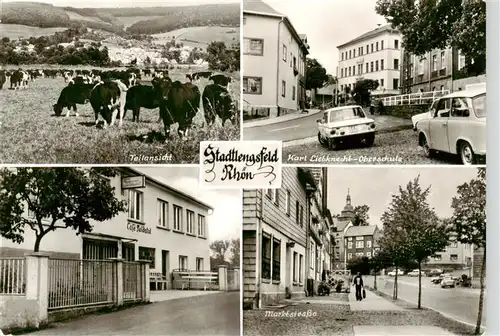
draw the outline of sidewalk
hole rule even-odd
[[[186,298],[191,297],[208,295],[212,294],[223,293],[218,291],[208,291],[186,290],[166,290],[162,291],[150,291],[150,302],[158,302],[172,300],[180,298]]]
[[[403,308],[386,299],[379,296],[368,290],[366,290],[366,298],[361,301],[356,301],[354,287],[349,296],[349,302],[351,311],[403,311]]]
[[[279,123],[291,120],[298,119],[318,114],[322,111],[318,109],[308,109],[309,113],[299,111],[292,113],[287,114],[277,117],[266,117],[255,120],[243,121],[243,128],[248,128],[269,125]]]

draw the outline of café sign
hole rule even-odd
[[[129,231],[143,233],[147,234],[151,234],[151,228],[147,227],[143,224],[128,222],[127,224],[127,228]]]
[[[122,177],[121,184],[122,189],[145,188],[145,176],[143,175],[139,175],[141,176]]]

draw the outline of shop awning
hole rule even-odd
[[[123,237],[111,235],[100,233],[86,233],[82,235],[84,236],[82,237],[89,237],[87,238],[95,237],[111,239],[115,240],[119,240],[123,242],[137,242],[138,240],[139,239]]]

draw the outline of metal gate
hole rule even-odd
[[[144,285],[145,280],[144,275],[142,270],[143,266],[138,262],[123,262],[123,301],[132,300],[136,300],[144,298],[145,295],[144,290],[145,286]]]

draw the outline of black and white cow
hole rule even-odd
[[[145,85],[137,85],[132,87],[127,91],[125,109],[124,114],[131,109],[133,113],[133,117],[132,121],[139,122],[140,109],[143,107],[149,109],[154,109],[160,107],[161,103],[168,95],[169,90],[172,83],[169,77],[162,79],[154,79],[152,82],[153,86]]]
[[[52,106],[56,116],[60,116],[62,113],[64,108],[68,108],[67,109],[66,117],[69,117],[72,108],[76,116],[78,116],[77,108],[77,104],[83,105],[89,102],[92,90],[96,86],[93,84],[75,84],[66,86],[68,87],[63,88],[59,96],[58,102]]]
[[[113,125],[119,111],[119,125],[122,126],[127,88],[120,80],[109,80],[96,84],[91,93],[90,98],[90,102],[95,114],[95,122],[97,127],[99,114],[104,120],[104,127],[105,129],[109,123],[109,127]]]
[[[3,87],[3,86],[5,83],[7,79],[6,72],[4,70],[0,70],[0,91]]]
[[[14,90],[22,88],[27,89],[30,78],[28,72],[21,69],[18,69],[13,72],[10,78],[10,89]]]

